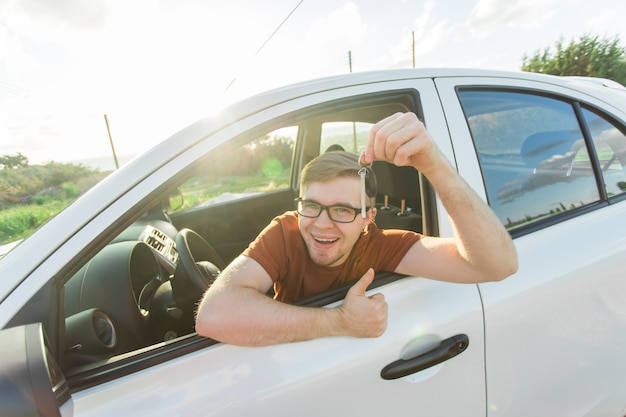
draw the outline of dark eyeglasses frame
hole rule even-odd
[[[319,217],[324,210],[326,211],[328,216],[331,221],[339,223],[350,223],[354,222],[356,218],[361,212],[361,207],[354,207],[343,205],[335,205],[327,206],[313,200],[306,200],[299,197],[294,200],[296,206],[296,210],[298,214],[304,217],[311,218],[315,218]],[[343,208],[355,210],[355,214],[352,220],[346,221],[337,220],[333,218],[330,209],[333,208]],[[320,210],[316,216],[312,216],[306,215],[301,213],[299,209],[299,204],[304,202],[305,203],[311,203],[319,206]],[[367,206],[365,210],[370,210],[371,207]]]

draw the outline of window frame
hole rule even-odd
[[[596,148],[586,119],[583,114],[583,108],[595,114],[614,126],[622,133],[626,132],[626,126],[619,119],[594,105],[578,98],[539,89],[520,86],[507,86],[485,84],[459,85],[454,87],[456,97],[465,120],[468,133],[471,138],[486,197],[489,203],[490,197],[486,185],[484,168],[476,145],[476,141],[468,120],[469,116],[463,103],[462,93],[469,92],[511,93],[537,96],[559,101],[571,105],[587,148],[590,153],[590,160],[596,185],[598,189],[599,197],[598,201],[586,204],[583,206],[564,211],[549,217],[542,219],[508,230],[513,238],[520,237],[602,208],[619,201],[626,200],[626,193],[610,197],[607,196],[606,189]]]

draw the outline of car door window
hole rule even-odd
[[[204,166],[200,169],[200,173],[183,184],[180,188],[183,198],[184,204],[178,207],[173,207],[173,212],[215,204],[234,199],[271,191],[290,188],[291,178],[292,159],[298,132],[298,126],[287,126],[275,130],[254,139],[242,146],[228,153],[225,157]]]
[[[588,205],[600,199],[589,151],[573,105],[567,102],[544,96],[520,92],[492,91],[460,91],[459,95],[478,154],[490,205],[508,229],[514,229]]]

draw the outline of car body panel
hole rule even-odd
[[[626,225],[622,222],[625,202],[622,202],[555,226],[516,239],[521,269],[513,279],[502,281],[501,285],[480,284],[481,294],[485,306],[486,338],[488,347],[487,376],[489,408],[496,414],[511,416],[546,415],[619,415],[624,413],[624,387],[623,376],[626,372],[626,305],[624,298],[626,287],[623,277],[623,260],[626,253]],[[541,384],[537,383],[538,370],[542,370]]]

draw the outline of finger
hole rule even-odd
[[[401,115],[394,120],[389,125],[385,127],[386,130],[382,132],[385,138],[384,145],[384,153],[387,160],[397,165],[399,161],[406,162],[406,155],[403,155],[403,150],[406,145],[416,145],[420,143],[420,139],[424,132],[423,125],[414,113],[407,113]]]
[[[384,145],[385,141],[383,129],[395,120],[402,116],[402,113],[396,113],[389,116],[375,124],[371,129],[366,147],[361,157],[361,162],[364,164],[369,164],[378,159],[384,159],[384,152],[381,153],[381,149],[384,151]]]
[[[374,272],[372,268],[369,268],[367,272],[353,285],[349,291],[352,294],[364,296],[365,292],[370,284],[373,282]]]

